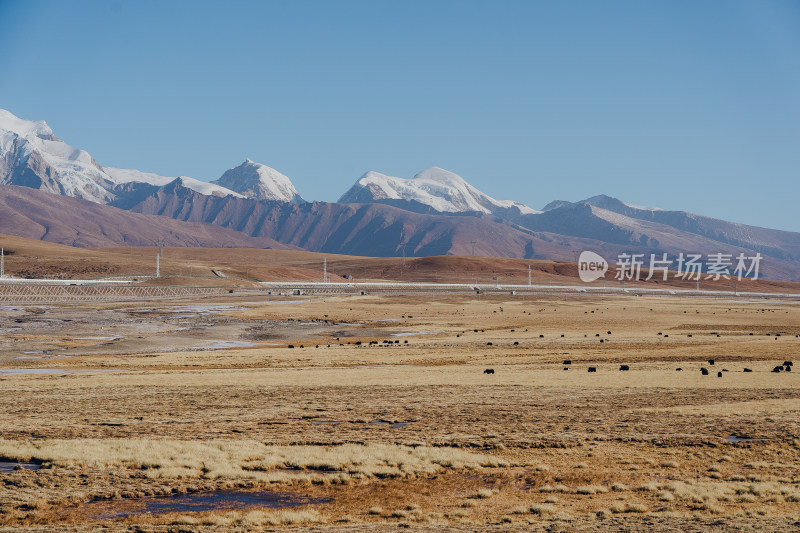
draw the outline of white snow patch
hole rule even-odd
[[[297,202],[300,198],[298,193],[290,179],[278,171],[268,166],[255,162],[248,158],[244,163],[227,171],[218,179],[212,182],[237,192],[249,198],[287,202]]]
[[[474,211],[493,214],[497,209],[516,207],[523,214],[532,214],[540,212],[520,203],[508,200],[497,200],[476,189],[457,174],[438,167],[432,167],[419,173],[410,180],[386,175],[372,171],[365,173],[357,182],[355,187],[368,188],[376,200],[385,199],[395,199],[419,202],[441,212],[455,212]],[[340,200],[341,202],[348,196],[347,192]]]
[[[110,167],[104,167],[105,172],[111,177],[116,184],[122,184],[132,182],[146,183],[158,186],[163,186],[175,180],[177,177],[168,177],[132,169],[122,169]]]
[[[654,207],[640,206],[628,203],[628,202],[621,201],[621,204],[622,203],[628,207],[635,209],[653,211],[663,211],[663,209],[658,207]]]
[[[201,194],[207,195],[224,196],[232,195],[236,197],[243,198],[243,196],[231,190],[212,183],[201,181],[187,176],[173,177],[162,176],[133,169],[120,169],[108,167],[104,167],[104,170],[114,179],[115,183],[120,184],[135,182],[147,183],[153,185],[161,187],[167,185],[177,179],[180,179],[182,185]]]
[[[0,158],[14,151],[17,160],[24,161],[36,153],[55,173],[50,183],[46,183],[42,188],[53,193],[80,198],[98,203],[106,203],[114,199],[113,187],[119,184],[131,182],[143,182],[159,186],[163,186],[177,179],[131,169],[104,168],[97,164],[88,152],[75,148],[55,137],[51,128],[43,121],[30,121],[18,118],[7,110],[0,109]],[[243,197],[238,193],[217,185],[187,177],[180,177],[184,186],[202,194],[224,196],[230,195]]]

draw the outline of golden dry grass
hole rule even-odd
[[[426,446],[413,447],[383,444],[346,444],[334,446],[272,446],[248,440],[184,441],[163,439],[47,439],[27,442],[0,440],[0,456],[19,461],[37,461],[64,467],[82,466],[125,467],[147,471],[148,477],[158,478],[263,479],[270,481],[292,479],[284,470],[274,477],[261,474],[283,468],[302,471],[337,472],[358,476],[405,476],[413,474],[432,474],[446,468],[458,470],[508,466],[508,462],[499,458],[458,449]]]
[[[20,352],[45,348],[70,357],[29,356],[24,366],[64,368],[65,374],[0,376],[0,456],[44,461],[43,469],[0,475],[0,523],[15,529],[47,524],[66,530],[97,525],[86,499],[100,499],[113,511],[142,497],[216,489],[275,490],[334,500],[329,503],[277,512],[252,509],[130,517],[104,521],[113,529],[174,527],[215,530],[322,525],[331,528],[396,529],[399,524],[429,528],[547,527],[591,531],[671,528],[713,531],[723,527],[791,531],[800,511],[800,420],[796,418],[800,373],[771,373],[773,365],[800,354],[800,309],[792,302],[657,298],[415,296],[308,297],[284,306],[242,301],[217,314],[175,319],[193,312],[164,307],[134,314],[109,303],[101,313],[80,305],[39,311],[3,310],[0,318],[21,328],[0,341],[0,367],[22,366]],[[280,322],[279,340],[257,340],[254,347],[207,351],[186,348],[207,339],[253,341],[250,327],[274,335]],[[768,440],[730,444],[724,441],[730,434]],[[699,374],[712,358],[723,378]],[[122,338],[105,345],[83,338],[95,336]],[[299,326],[325,319],[335,326]],[[368,342],[401,340],[379,347]],[[391,337],[406,332],[438,333]],[[178,330],[203,324],[207,330]],[[107,367],[126,372],[92,372]]]

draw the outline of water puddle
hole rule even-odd
[[[18,469],[25,469],[35,471],[40,469],[41,465],[36,463],[23,462],[11,461],[0,461],[0,473],[11,473]]]
[[[238,311],[247,309],[243,307],[231,306],[207,305],[197,305],[193,306],[184,306],[171,309],[170,312],[175,313],[184,313],[188,312],[203,315],[216,314],[229,311]]]
[[[384,425],[391,427],[393,429],[398,429],[403,428],[408,425],[409,422],[393,422],[381,419],[377,419],[369,422],[369,424]]]
[[[362,365],[350,367],[351,368],[363,369],[364,368],[390,368],[413,367],[421,366],[422,365],[400,364],[377,364],[375,365]],[[340,367],[328,367],[331,368],[342,368]]]
[[[163,351],[194,351],[215,350],[219,350],[235,348],[247,348],[261,346],[263,344],[244,341],[213,340],[215,341],[209,341],[204,344],[185,348],[180,348],[168,350]]]
[[[111,341],[115,341],[123,338],[120,336],[90,336],[86,337],[76,337],[71,340],[94,340]]]
[[[126,372],[129,370],[123,369],[84,369],[72,370],[53,368],[0,368],[0,374],[13,375],[37,375],[60,374],[87,373],[91,373],[95,372],[99,373],[116,372]]]
[[[220,510],[236,510],[252,508],[277,508],[328,503],[331,499],[314,499],[291,493],[279,492],[253,492],[220,490],[208,492],[107,501],[89,501],[86,505],[97,510],[89,513],[91,519],[110,519],[145,514],[158,514],[180,512],[198,512]]]
[[[0,374],[18,375],[31,374],[62,374],[70,372],[64,369],[44,368],[4,368],[0,370]]]
[[[442,332],[432,331],[424,331],[420,332],[412,332],[392,333],[391,336],[394,337],[403,337],[407,336],[426,335],[432,335],[441,333]]]
[[[731,435],[725,439],[726,442],[731,443],[739,443],[760,442],[764,442],[769,441],[769,439],[761,438],[752,438],[734,435]]]

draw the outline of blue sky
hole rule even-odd
[[[685,210],[751,224],[800,232],[800,3],[769,1],[558,2],[374,1],[209,2],[0,0],[0,106],[25,119],[46,120],[62,139],[91,153],[100,164],[212,180],[248,157],[287,173],[305,199],[333,201],[368,169],[406,178],[434,164],[453,171],[493,197],[520,201],[538,209],[553,199],[579,200],[603,192],[635,204]]]

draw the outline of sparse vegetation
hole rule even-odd
[[[423,296],[303,297],[299,303],[280,306],[246,304],[212,318],[177,308],[111,305],[94,333],[73,329],[86,309],[0,310],[1,318],[24,329],[0,339],[0,350],[11,362],[22,351],[48,350],[75,355],[59,359],[65,374],[0,375],[3,389],[0,454],[9,460],[43,462],[40,471],[18,470],[0,476],[0,525],[10,530],[52,522],[57,527],[86,527],[92,514],[135,507],[137,499],[218,490],[293,493],[324,502],[277,510],[245,509],[128,517],[126,527],[237,530],[322,525],[334,532],[363,527],[483,528],[508,523],[560,529],[607,526],[606,517],[622,528],[655,519],[678,531],[689,521],[780,532],[771,520],[790,519],[799,501],[797,443],[797,372],[770,373],[772,366],[783,361],[793,336],[746,335],[750,332],[800,331],[800,312],[790,305],[774,304],[784,315],[760,311],[767,304],[743,303],[730,313],[716,301],[692,300],[692,320],[684,317],[685,300],[625,298],[596,301],[584,294],[567,301],[544,296],[536,300],[485,294],[479,300],[447,295],[433,301]],[[186,350],[199,331],[207,338],[235,333],[264,344],[213,351]],[[732,352],[725,379],[711,382],[690,368]],[[614,332],[613,353],[588,344],[587,316]],[[439,332],[393,343],[391,332]],[[725,442],[728,432],[769,440],[740,443]],[[45,369],[54,364],[44,356],[32,355],[30,366]],[[154,340],[136,329],[174,328]],[[175,331],[218,321],[220,329]],[[81,371],[94,368],[122,368],[126,373]],[[670,332],[669,345],[656,338],[656,331]],[[637,372],[616,373],[621,360]],[[699,334],[703,329],[728,332],[720,337]],[[487,366],[497,370],[489,384],[483,371]],[[163,339],[177,344],[153,349]],[[487,341],[493,342],[491,355],[483,354]],[[588,365],[598,366],[598,374],[584,372]],[[752,373],[738,372],[745,360]]]
[[[327,517],[314,510],[286,510],[264,511],[257,510],[246,512],[233,512],[206,514],[201,516],[189,515],[181,515],[175,518],[171,523],[179,525],[228,526],[232,525],[251,526],[288,526],[318,523],[323,523],[327,521]]]
[[[465,469],[502,466],[508,463],[496,458],[451,448],[393,446],[385,444],[322,446],[267,446],[254,441],[220,441],[198,442],[157,439],[75,439],[71,440],[46,440],[31,442],[0,440],[0,456],[26,461],[34,459],[60,466],[100,465],[107,466],[122,466],[143,470],[151,478],[192,478],[197,477],[230,479],[247,478],[277,481],[301,477],[302,472],[328,472],[372,476],[400,476],[423,473],[434,473],[444,468]],[[294,474],[284,471],[276,472],[276,469],[296,469]],[[491,497],[492,491],[485,488]]]

